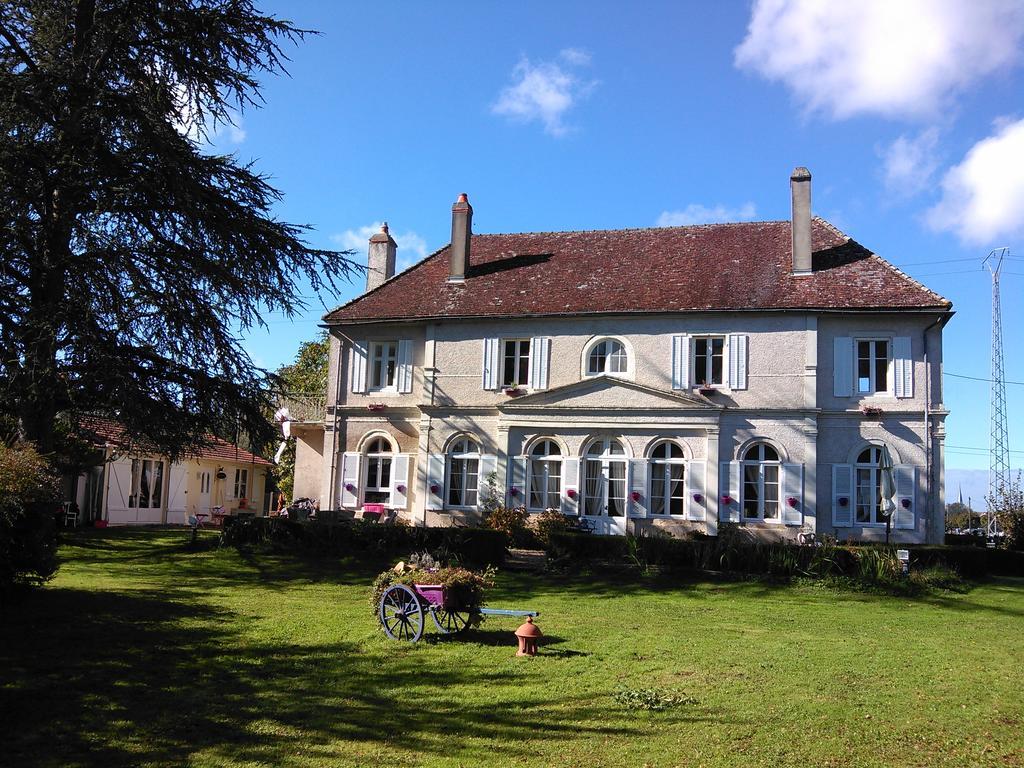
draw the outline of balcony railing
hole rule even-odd
[[[326,395],[294,395],[279,397],[280,407],[288,407],[290,419],[295,422],[318,423],[324,422],[326,414]]]

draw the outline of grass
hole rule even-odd
[[[380,565],[294,559],[184,546],[184,531],[117,530],[75,533],[62,545],[63,567],[54,582],[4,608],[0,623],[0,704],[5,732],[0,764],[24,766],[135,765],[252,766],[562,765],[567,766],[959,766],[1024,764],[1024,580],[1001,580],[977,586],[965,594],[939,593],[914,600],[754,582],[659,583],[656,579],[578,578],[501,574],[489,600],[495,606],[537,608],[548,642],[533,660],[513,657],[513,619],[492,619],[462,639],[441,638],[433,631],[415,647],[386,640],[368,613],[366,591]],[[685,702],[658,712],[623,705],[621,690],[654,690]]]

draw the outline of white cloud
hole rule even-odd
[[[938,129],[933,127],[925,130],[914,136],[902,135],[886,147],[879,149],[878,153],[882,158],[885,185],[889,192],[899,197],[910,197],[926,189],[939,165],[937,150],[939,135]]]
[[[965,243],[980,245],[998,245],[997,239],[1024,236],[1024,119],[1013,122],[1002,120],[996,122],[994,134],[976,143],[967,153],[961,163],[948,170],[942,180],[942,198],[926,215],[927,222],[934,230],[954,232]]]
[[[756,208],[753,202],[747,202],[737,208],[729,208],[723,205],[717,205],[709,207],[696,203],[690,204],[682,210],[662,212],[658,218],[656,226],[663,227],[685,226],[689,225],[753,220],[756,215]]]
[[[591,64],[591,56],[587,51],[577,48],[567,48],[560,51],[559,56],[570,65],[579,66],[585,66]]]
[[[427,242],[419,235],[411,230],[401,233],[390,231],[391,236],[395,241],[398,247],[396,259],[396,274],[406,269],[427,256]],[[369,237],[381,231],[382,222],[376,222],[369,225],[347,230],[341,233],[331,235],[329,239],[343,250],[353,250],[362,256],[362,263],[366,263]]]
[[[746,37],[735,51],[735,65],[787,85],[809,110],[827,112],[840,119],[863,112],[893,117],[918,117],[932,114],[949,103],[951,97],[986,75],[1017,65],[1022,59],[1021,41],[1024,36],[1024,4],[1017,0],[860,0],[854,3],[831,0],[756,0]]]
[[[560,137],[568,132],[569,128],[564,119],[567,112],[590,93],[598,83],[580,78],[571,68],[590,64],[590,55],[580,49],[568,48],[560,52],[560,58],[565,65],[555,61],[532,63],[526,57],[522,58],[513,70],[512,77],[513,82],[500,93],[497,101],[490,107],[493,113],[525,122],[540,121],[548,134]]]

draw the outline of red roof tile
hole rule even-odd
[[[114,419],[98,416],[84,416],[79,418],[79,435],[98,446],[108,444],[123,447],[129,443],[122,425]],[[271,466],[272,462],[214,436],[208,436],[210,444],[189,454],[189,458],[216,461],[224,461]]]
[[[327,322],[366,321],[415,318],[770,309],[848,309],[853,310],[950,309],[952,303],[918,283],[817,216],[812,223],[813,275],[801,277],[791,275],[791,238],[789,221],[759,222],[626,230],[478,235],[471,237],[471,267],[463,284],[448,284],[448,246],[374,290],[324,315]]]

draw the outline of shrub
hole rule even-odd
[[[486,511],[484,519],[484,526],[489,529],[501,532],[507,536],[512,546],[532,546],[535,542],[535,536],[528,526],[529,515],[525,507],[507,507],[500,505]]]
[[[0,445],[0,590],[5,590],[15,584],[37,584],[48,580],[57,570],[55,517],[60,497],[59,479],[51,465],[30,444],[21,443],[13,446]]]
[[[357,555],[385,557],[416,551],[429,552],[443,562],[457,562],[476,567],[503,564],[508,540],[502,532],[469,528],[422,528],[405,525],[384,525],[370,521],[322,522],[300,522],[279,518],[255,518],[247,520],[229,520],[222,535],[222,544],[236,547],[260,545],[268,545],[291,551],[304,551],[326,555]]]
[[[548,509],[539,514],[530,516],[528,523],[536,535],[539,542],[545,549],[549,546],[552,534],[579,530],[578,518],[565,515],[558,510]]]

